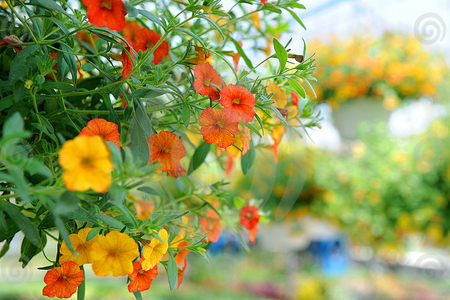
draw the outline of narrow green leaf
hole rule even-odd
[[[54,11],[59,12],[66,15],[70,17],[70,15],[58,5],[55,1],[51,0],[36,0],[42,7],[52,12]]]
[[[81,271],[83,271],[84,278],[82,282],[78,287],[77,292],[77,300],[84,300],[85,298],[85,285],[86,281],[85,278],[85,274],[83,265],[81,265],[80,268]]]
[[[185,126],[188,127],[190,120],[190,108],[186,101],[184,102],[182,110],[182,119]]]
[[[136,163],[139,163],[143,165],[148,165],[150,155],[149,146],[146,139],[146,134],[141,127],[135,117],[133,123],[131,134],[131,144],[130,148]]]
[[[274,49],[278,58],[280,62],[280,74],[284,70],[287,62],[288,57],[287,52],[286,50],[276,38],[273,38]]]
[[[299,82],[293,79],[289,78],[287,78],[289,84],[302,98],[306,98],[306,93],[304,89]]]
[[[299,17],[298,17],[296,13],[291,10],[287,8],[285,8],[298,23],[306,30],[306,27],[305,26]]]
[[[169,281],[170,290],[173,290],[175,286],[177,280],[178,274],[178,269],[174,258],[171,252],[169,251],[168,250],[169,256],[169,257],[167,269],[168,283]]]
[[[252,69],[253,69],[253,66],[251,61],[245,53],[242,48],[240,44],[234,39],[231,36],[227,35],[227,37],[235,46],[238,52],[244,60],[249,68]]]
[[[262,138],[262,134],[250,123],[239,122],[243,125],[250,129],[251,132],[255,133]]]
[[[192,157],[189,168],[188,172],[188,176],[190,174],[198,168],[204,161],[206,157],[209,152],[211,144],[204,142],[202,142],[195,151]]]
[[[138,190],[141,191],[145,192],[145,193],[154,195],[161,196],[159,193],[152,188],[147,186],[141,186],[143,187],[139,187]]]
[[[160,20],[154,15],[148,11],[144,10],[138,10],[139,13],[153,22],[159,25],[164,28],[164,26]]]
[[[140,291],[135,292],[133,293],[136,299],[137,300],[143,300],[142,296]]]
[[[28,57],[34,53],[39,47],[38,45],[33,45],[25,47],[22,51],[20,51],[14,59],[11,65],[9,75],[9,80],[10,84],[14,84],[17,80],[27,75],[28,69],[30,65],[26,63]]]
[[[276,113],[277,117],[281,120],[289,127],[290,127],[290,125],[281,114],[277,108],[272,104],[268,107],[270,108]]]
[[[265,135],[263,123],[259,116],[257,115],[259,114],[255,114],[255,118],[256,118],[262,130],[262,135]]]
[[[10,218],[14,221],[17,226],[24,234],[31,243],[37,247],[39,247],[39,239],[38,232],[33,224],[17,207],[9,202],[3,201],[2,206],[4,212],[9,215]]]
[[[188,35],[192,37],[196,40],[204,47],[206,47],[206,46],[202,39],[192,32],[183,28],[179,28],[176,30],[183,32]]]
[[[100,232],[102,228],[100,227],[95,227],[91,229],[88,234],[86,238],[86,241],[90,241],[91,240]]]
[[[245,176],[245,174],[249,171],[253,164],[255,160],[256,154],[252,141],[250,141],[250,149],[246,154],[241,156],[241,168]]]
[[[11,117],[6,120],[3,126],[3,130],[2,132],[3,138],[6,138],[11,135],[22,132],[24,129],[24,122],[20,114],[21,113],[15,112]]]
[[[218,31],[222,38],[223,39],[225,39],[225,36],[223,32],[222,31],[222,30],[215,22],[208,18],[203,15],[200,16],[200,17],[205,20],[209,23]]]
[[[60,235],[62,238],[66,243],[70,251],[75,254],[76,253],[72,245],[69,237],[69,233],[62,220],[61,219],[61,218],[56,215],[54,215],[54,221],[56,226],[59,231]]]
[[[95,216],[106,224],[114,228],[121,230],[125,227],[125,225],[113,218],[109,216],[100,214],[95,214]]]

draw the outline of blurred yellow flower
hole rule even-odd
[[[97,234],[92,240],[86,241],[87,236],[91,229],[92,228],[84,228],[79,230],[78,234],[70,234],[69,237],[74,250],[79,254],[76,257],[69,249],[65,241],[64,240],[61,246],[60,251],[61,256],[59,260],[59,264],[63,264],[67,262],[72,261],[80,265],[92,263],[91,255],[90,254],[92,245],[95,241],[98,236]]]
[[[272,97],[269,99],[275,101],[275,106],[282,108],[284,108],[287,104],[288,95],[287,95],[285,91],[280,88],[276,83],[270,83],[267,88],[267,93],[269,94],[273,93]]]
[[[153,238],[150,243],[144,246],[143,255],[145,259],[142,263],[142,268],[146,271],[152,268],[159,263],[159,261],[163,258],[164,254],[168,251],[169,244],[168,243],[168,234],[165,229],[161,229],[158,233],[158,235],[164,243],[161,243],[157,238]]]
[[[371,192],[370,194],[369,192],[368,198],[369,202],[374,205],[378,204],[381,200],[381,197],[379,193],[375,192]]]
[[[362,158],[365,154],[367,150],[367,149],[366,145],[362,142],[358,141],[353,145],[352,150],[352,155],[356,158]]]
[[[74,191],[86,191],[91,188],[98,193],[105,193],[108,189],[112,182],[111,172],[114,166],[111,160],[111,154],[109,149],[100,136],[78,136],[72,140],[66,141],[58,153],[59,157],[58,160],[60,165],[64,171],[62,176],[65,187],[69,190]]]
[[[111,275],[115,277],[128,275],[133,272],[133,260],[139,256],[138,245],[133,239],[126,234],[118,231],[111,231],[105,236],[99,236],[91,246],[92,269],[97,276],[106,276]]]
[[[395,95],[391,95],[384,98],[382,104],[385,109],[390,111],[396,109],[399,105],[400,103],[400,99]]]
[[[323,199],[325,202],[329,204],[333,203],[336,199],[336,194],[332,191],[325,191],[323,195]]]

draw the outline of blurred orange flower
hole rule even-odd
[[[90,38],[89,37],[89,33],[88,33],[85,31],[81,31],[77,32],[77,38],[83,42],[91,46],[92,46],[92,43]],[[95,43],[98,37],[96,34],[91,34],[92,38],[92,39],[94,42]],[[83,45],[80,44],[83,50],[84,49]]]
[[[168,250],[169,246],[168,240],[169,236],[167,231],[165,229],[161,229],[158,233],[158,235],[164,243],[161,243],[157,238],[153,238],[150,243],[145,245],[143,252],[143,256],[145,260],[141,262],[143,270],[149,270],[157,265],[163,257]]]
[[[287,99],[288,97],[284,90],[283,90],[275,83],[270,83],[267,88],[267,92],[268,94],[273,93],[271,100],[274,100],[275,102],[275,106],[282,108],[284,108],[287,104]]]
[[[127,13],[125,10],[125,6],[122,0],[82,0],[82,2],[87,8],[88,19],[90,23],[100,27],[104,27],[105,26],[112,30],[119,31],[125,26],[125,16]]]
[[[212,86],[211,84],[221,87],[222,83],[221,78],[218,72],[208,63],[201,64],[197,64],[194,69],[194,75],[197,77],[194,82],[194,87],[196,91],[202,95],[208,96],[212,101],[219,100],[220,98],[220,94],[216,87]]]
[[[91,263],[93,262],[90,255],[91,247],[94,242],[98,236],[97,234],[92,240],[86,241],[87,236],[91,229],[92,228],[84,228],[79,230],[78,234],[70,234],[69,237],[74,250],[78,253],[77,258],[68,247],[64,240],[61,246],[60,251],[61,257],[59,258],[59,262],[61,265],[69,261],[72,261],[80,265]]]
[[[189,253],[189,249],[185,248],[180,248],[182,249],[179,249],[178,253],[175,257],[176,264],[179,266],[183,261],[184,260],[185,260]],[[185,241],[181,241],[177,246],[178,247],[185,247],[189,246],[189,242]]]
[[[221,96],[220,104],[225,107],[225,114],[231,122],[236,122],[240,121],[245,122],[251,122],[253,119],[255,114],[254,107],[256,103],[256,99],[254,97],[247,88],[237,85],[233,85],[231,84],[224,88],[223,88],[220,94]]]
[[[132,70],[133,65],[132,64],[132,59],[134,59],[133,54],[130,48],[128,47],[126,47],[126,49],[122,51],[122,61],[123,65],[122,76],[121,80],[122,80],[128,76],[128,75]],[[127,51],[131,57],[131,58],[128,56]]]
[[[83,282],[84,278],[84,273],[75,262],[71,261],[61,264],[61,267],[56,267],[48,271],[47,272],[44,278],[44,282],[47,284],[44,288],[42,294],[48,297],[69,298],[77,291],[77,287]]]
[[[178,268],[178,284],[177,289],[178,289],[182,282],[184,278],[184,274],[185,270],[187,267],[188,266],[187,261],[188,260],[184,259],[184,267],[182,269]]]
[[[222,148],[226,148],[233,144],[233,138],[239,131],[238,127],[239,123],[237,122],[230,122],[228,118],[224,115],[224,109],[212,109],[208,106],[201,114],[199,120],[202,125],[201,132],[205,141],[211,144],[215,144]]]
[[[109,122],[104,119],[99,118],[97,119],[93,119],[88,122],[87,126],[82,129],[79,136],[100,136],[104,140],[113,142],[118,148],[120,151],[120,144],[119,142],[120,134],[118,131],[118,125],[112,122]]]
[[[248,206],[244,206],[241,210],[240,222],[244,227],[248,229],[250,234],[249,238],[252,243],[255,243],[255,238],[256,234],[259,230],[258,223],[261,216],[258,212],[258,207],[257,207],[253,205],[252,206],[246,205]]]
[[[111,275],[115,277],[128,275],[133,272],[133,265],[132,261],[139,256],[138,245],[133,239],[126,234],[118,231],[111,231],[105,236],[99,236],[91,247],[92,269],[97,276],[106,276]]]
[[[143,28],[136,32],[135,37],[135,42],[133,46],[136,51],[142,50],[144,52],[149,49],[152,49],[158,42],[161,38],[161,35],[152,30],[147,29]],[[159,64],[164,56],[168,55],[169,48],[169,44],[167,41],[163,41],[153,52],[153,58],[152,63]]]
[[[187,172],[187,171],[182,164],[179,168],[173,171],[167,171],[167,176],[171,177],[176,178],[180,177],[186,174]]]
[[[275,162],[279,162],[278,161],[277,157],[279,153],[278,148],[278,147],[281,142],[284,135],[286,131],[286,127],[284,126],[275,126],[272,131],[271,136],[274,141],[274,143],[271,148],[271,151],[275,158]]]
[[[207,217],[200,218],[199,223],[199,224],[202,228],[202,232],[206,234],[209,241],[214,243],[218,241],[222,228],[219,215],[212,209],[210,209],[207,213]]]
[[[197,64],[205,64],[210,56],[205,50],[199,47],[195,46],[194,46],[196,53],[197,51],[198,57]]]
[[[135,36],[138,31],[143,28],[140,24],[135,21],[129,21],[131,22],[126,22],[125,26],[122,30],[122,34],[125,40],[127,40],[130,45],[133,45],[135,42]]]
[[[157,169],[164,172],[177,170],[181,167],[180,160],[186,156],[186,151],[184,146],[180,138],[176,134],[166,131],[162,131],[157,134],[152,134],[150,138],[146,140],[150,149],[150,153],[149,164],[157,161],[164,166],[162,166]]]
[[[133,293],[139,291],[145,291],[151,288],[152,280],[156,278],[158,274],[158,267],[156,266],[146,271],[142,269],[141,261],[134,261],[133,264],[133,272],[128,276],[131,280],[128,286],[129,292]]]
[[[66,141],[58,153],[59,157],[58,160],[60,165],[64,171],[62,176],[65,187],[71,191],[86,191],[91,188],[98,193],[103,193],[107,191],[112,182],[111,172],[114,168],[111,158],[111,154],[109,149],[100,136],[78,136],[72,140]]]

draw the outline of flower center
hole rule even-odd
[[[143,274],[144,272],[144,270],[142,269],[138,271],[140,273],[138,274]]]
[[[87,157],[83,158],[82,157],[81,164],[81,165],[88,168],[92,168],[92,160],[89,158],[85,158]]]
[[[146,48],[149,49],[153,48],[154,46],[154,44],[150,42],[149,42],[146,44]]]
[[[63,280],[66,280],[67,278],[66,274],[65,276],[64,274],[62,277]]]
[[[119,256],[119,251],[117,250],[113,250],[109,252],[109,256],[115,257]]]
[[[221,128],[225,127],[224,126],[224,122],[219,120],[220,121],[218,121],[214,124],[217,125]]]
[[[109,10],[112,10],[112,5],[110,1],[103,1],[100,6],[101,8],[105,8]]]
[[[211,79],[209,78],[204,78],[203,81],[204,85],[209,86],[210,86]]]
[[[160,151],[165,152],[163,153],[168,153],[169,152],[169,148],[165,146],[161,148]]]
[[[246,215],[247,218],[251,218],[252,216],[253,215],[249,212],[247,212]]]
[[[234,104],[240,104],[241,99],[239,98],[234,98],[232,102]]]

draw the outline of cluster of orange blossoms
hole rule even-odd
[[[84,280],[84,273],[79,267],[85,264],[92,264],[92,269],[97,276],[128,276],[131,281],[127,287],[130,292],[144,291],[150,289],[152,282],[158,275],[158,265],[161,260],[166,260],[165,256],[169,249],[168,234],[164,228],[157,232],[163,243],[156,238],[145,244],[141,257],[138,245],[133,239],[126,234],[118,231],[112,231],[104,236],[97,235],[88,241],[87,238],[90,228],[83,228],[78,233],[69,235],[72,246],[79,256],[71,252],[64,241],[61,245],[59,262],[61,266],[48,271],[44,278],[46,285],[43,290],[43,295],[50,297],[69,298],[76,292],[77,288]],[[178,266],[184,262],[184,267],[178,269],[178,288],[184,277],[184,272],[187,266],[186,257],[187,253],[180,250],[175,259]],[[183,247],[180,242],[171,245],[171,247]],[[181,239],[180,235],[175,239]]]

